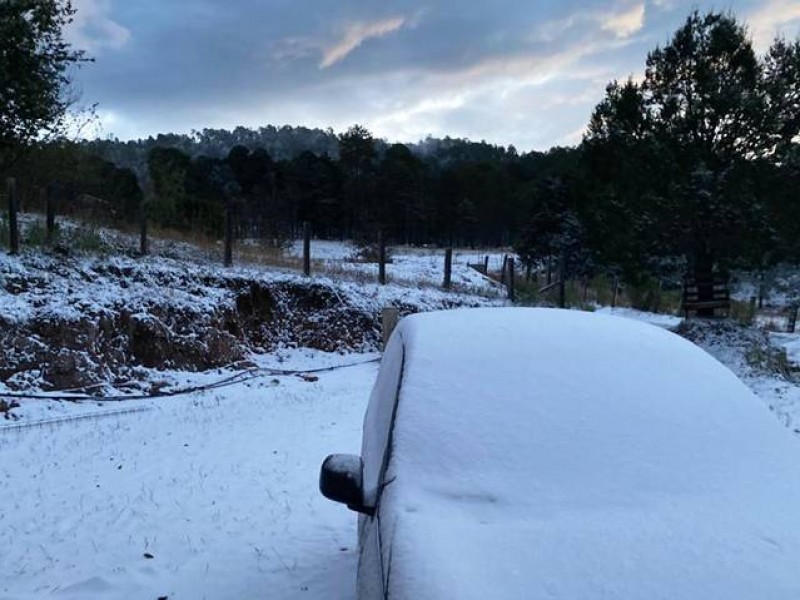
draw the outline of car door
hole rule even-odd
[[[386,548],[382,548],[382,534],[385,530],[381,526],[381,498],[387,486],[386,474],[391,460],[392,444],[392,435],[400,392],[405,358],[405,348],[402,335],[402,328],[398,328],[392,336],[385,350],[379,373],[370,400],[364,421],[362,448],[364,501],[366,505],[375,508],[374,515],[359,515],[359,538],[358,597],[362,600],[383,599],[386,579]]]

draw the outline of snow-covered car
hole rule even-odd
[[[800,599],[800,441],[781,425],[733,373],[695,345],[666,330],[627,319],[574,311],[511,308],[449,311],[408,316],[399,325],[388,343],[365,417],[361,456],[332,455],[323,462],[320,479],[321,492],[359,512],[358,594],[360,599],[467,599],[506,598],[586,600]]]

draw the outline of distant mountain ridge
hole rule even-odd
[[[149,151],[156,147],[176,148],[191,157],[204,156],[212,158],[224,158],[235,146],[243,146],[251,150],[264,148],[273,160],[290,160],[305,152],[338,159],[339,150],[337,133],[331,128],[324,129],[285,125],[281,126],[268,125],[254,129],[239,126],[232,130],[208,128],[188,134],[160,134],[143,139],[127,141],[115,139],[99,139],[83,142],[92,152],[121,167],[135,168],[144,164]],[[479,142],[458,138],[435,138],[430,136],[418,142],[405,144],[414,154],[443,163],[461,160],[500,160],[517,156],[516,148],[491,145],[484,141]],[[382,154],[392,143],[376,138],[375,143],[377,154]]]

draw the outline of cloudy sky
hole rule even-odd
[[[731,10],[748,24],[758,50],[764,50],[777,32],[793,38],[800,33],[800,0],[731,0],[723,4],[694,0],[492,0],[382,0],[72,0],[79,12],[68,36],[75,45],[86,49],[97,59],[74,76],[85,103],[98,102],[102,134],[128,139],[164,132],[180,133],[202,128],[291,124],[343,130],[355,122],[365,125],[376,135],[392,141],[415,141],[428,135],[466,137],[528,150],[577,143],[594,105],[601,99],[608,80],[642,74],[646,52],[667,39],[693,9]]]

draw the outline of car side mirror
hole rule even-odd
[[[374,513],[373,509],[364,506],[363,501],[362,478],[362,461],[360,457],[355,455],[335,454],[327,457],[324,461],[321,468],[319,485],[321,493],[327,498],[347,505],[351,510],[370,515]]]

